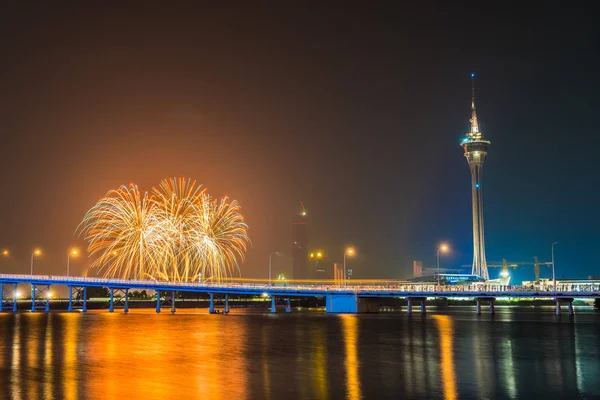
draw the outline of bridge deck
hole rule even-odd
[[[148,289],[158,291],[174,291],[221,294],[259,295],[266,292],[269,296],[288,297],[321,297],[334,294],[341,295],[355,295],[359,297],[407,297],[412,296],[435,297],[485,297],[550,298],[600,298],[600,287],[595,287],[591,290],[570,290],[559,285],[557,291],[533,291],[525,287],[515,286],[511,287],[490,285],[454,286],[416,285],[387,285],[351,286],[347,287],[332,285],[301,285],[293,284],[286,286],[278,286],[256,283],[236,283],[218,284],[150,281],[78,277],[0,274],[0,284],[14,284],[59,285],[83,287],[105,287],[119,289]]]

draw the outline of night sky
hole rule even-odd
[[[600,275],[598,132],[600,69],[598,17],[593,8],[562,8],[549,1],[543,8],[509,7],[491,10],[473,6],[404,6],[394,2],[277,2],[58,2],[3,1],[0,7],[0,178],[0,247],[10,248],[12,257],[0,260],[0,271],[28,273],[31,249],[38,245],[45,253],[35,264],[37,274],[64,274],[67,250],[72,244],[85,245],[73,233],[87,210],[110,189],[135,181],[145,191],[169,176],[187,176],[202,182],[211,194],[240,200],[253,244],[241,269],[244,277],[266,277],[269,252],[280,251],[289,257],[276,257],[274,269],[288,271],[291,261],[291,221],[303,201],[310,215],[309,240],[312,248],[324,250],[328,262],[341,261],[344,245],[354,244],[361,256],[350,261],[355,277],[403,278],[411,275],[413,259],[434,265],[437,242],[446,240],[453,252],[442,258],[442,266],[458,266],[472,262],[470,174],[459,142],[469,128],[471,71],[477,72],[478,115],[482,132],[492,143],[484,168],[483,188],[488,261],[532,261],[533,255],[549,262],[551,243],[555,241],[557,275],[573,277]],[[73,260],[72,271],[82,274],[89,259]],[[517,279],[533,279],[533,269],[523,269]]]

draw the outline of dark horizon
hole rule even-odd
[[[1,271],[28,273],[31,250],[39,246],[45,254],[34,262],[39,274],[63,274],[70,245],[85,246],[72,235],[87,210],[109,190],[133,181],[146,191],[166,177],[183,176],[197,180],[216,196],[228,195],[241,203],[253,243],[241,268],[243,277],[267,277],[268,255],[276,250],[289,256],[274,260],[273,276],[284,267],[291,272],[292,219],[303,201],[309,214],[309,248],[324,250],[326,263],[341,262],[345,245],[355,245],[359,256],[351,261],[354,277],[402,278],[412,274],[412,260],[423,260],[425,266],[435,264],[436,243],[448,241],[453,251],[441,261],[445,268],[472,263],[470,175],[459,141],[468,130],[471,93],[469,73],[477,72],[477,110],[481,130],[491,142],[483,177],[487,261],[550,261],[550,246],[555,241],[557,277],[600,275],[594,249],[600,244],[596,149],[600,141],[596,131],[600,60],[595,8],[545,4],[542,8],[426,5],[401,5],[391,2],[366,5],[360,3],[256,4],[143,3],[58,3],[9,1],[0,6],[0,45],[5,58],[0,67],[1,174],[2,182],[0,246],[12,250],[11,259],[0,258]],[[533,278],[533,267],[516,271],[516,280]],[[71,262],[72,273],[81,273],[88,260]],[[550,277],[549,268],[542,267],[542,277]],[[501,269],[490,269],[490,276],[496,277]]]

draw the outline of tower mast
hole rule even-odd
[[[472,184],[472,206],[473,228],[473,247],[474,251],[472,273],[481,277],[486,280],[489,279],[485,250],[484,224],[482,190],[482,170],[485,158],[487,154],[490,141],[485,140],[479,128],[476,111],[475,100],[475,89],[474,82],[475,74],[471,72],[472,88],[472,94],[471,117],[470,122],[471,128],[461,143],[464,150],[464,154],[470,168]]]

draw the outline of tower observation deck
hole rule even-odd
[[[472,85],[472,96],[471,117],[470,121],[471,127],[470,132],[466,133],[465,137],[461,142],[470,170],[472,183],[471,187],[472,193],[473,240],[474,255],[473,260],[472,274],[478,275],[484,279],[489,279],[485,250],[484,225],[482,190],[482,171],[485,158],[491,141],[485,140],[479,128],[476,112],[474,82],[475,74],[471,73]]]

